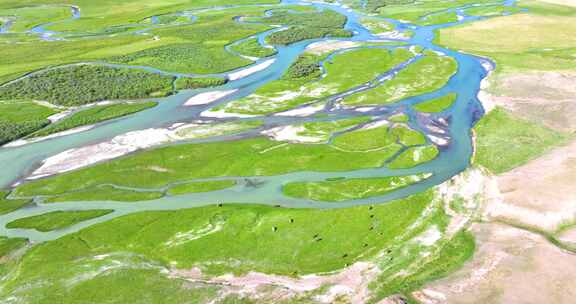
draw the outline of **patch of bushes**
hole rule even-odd
[[[376,12],[381,8],[386,6],[395,5],[405,5],[414,3],[414,0],[367,0],[364,9],[370,12]]]
[[[31,99],[47,101],[54,104],[66,106],[76,106],[106,100],[131,99],[170,95],[174,76],[165,76],[133,69],[119,68],[91,65],[76,65],[43,71],[0,87],[0,99]]]
[[[26,136],[35,132],[50,124],[50,120],[33,120],[22,122],[17,123],[6,121],[0,121],[0,146],[10,142]]]
[[[109,58],[108,62],[123,64],[142,65],[150,66],[167,71],[182,73],[220,73],[235,69],[252,63],[252,61],[242,58],[238,56],[234,56],[225,51],[223,47],[217,45],[209,46],[199,43],[184,43],[180,44],[172,44],[154,48],[147,49],[133,53]]]
[[[124,104],[120,104],[97,106],[78,112],[67,118],[59,122],[49,126],[32,134],[35,137],[45,136],[82,126],[94,124],[104,121],[128,115],[156,106],[157,102],[144,102],[146,103]]]
[[[106,215],[113,212],[113,210],[83,210],[81,211],[57,211],[39,215],[18,219],[7,224],[6,227],[10,229],[20,228],[21,229],[34,229],[42,232],[46,232],[65,228],[84,221]]]
[[[352,33],[344,29],[347,19],[345,16],[332,11],[328,11],[309,13],[292,14],[285,11],[275,13],[271,16],[264,19],[263,21],[272,24],[277,24],[290,26],[286,30],[275,32],[267,37],[268,43],[278,45],[288,45],[300,41],[317,38],[328,37],[351,37]]]
[[[211,87],[220,86],[226,84],[228,80],[225,78],[220,78],[216,77],[210,78],[186,78],[178,78],[175,83],[175,89],[178,90],[191,89],[195,89]]]
[[[264,47],[259,43],[257,38],[251,38],[230,46],[230,49],[242,55],[247,56],[260,58],[267,57],[274,55],[278,52],[275,49],[271,48]]]
[[[293,64],[288,68],[286,72],[283,76],[283,79],[288,80],[303,80],[316,78],[320,76],[322,72],[321,70],[319,57],[314,55],[305,54],[299,56]]]

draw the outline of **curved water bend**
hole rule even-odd
[[[263,187],[255,188],[240,186],[228,190],[171,197],[167,197],[154,201],[125,204],[114,202],[71,202],[36,206],[22,209],[0,217],[0,235],[19,236],[39,241],[51,240],[99,222],[130,213],[148,210],[169,210],[209,205],[217,202],[236,203],[260,203],[302,208],[339,208],[385,201],[400,198],[421,191],[445,181],[466,168],[472,155],[471,126],[483,113],[476,96],[480,87],[480,81],[487,75],[480,58],[446,49],[433,44],[434,30],[477,19],[472,17],[466,17],[459,22],[425,27],[409,25],[387,18],[401,29],[409,28],[416,34],[407,42],[411,45],[418,45],[453,57],[458,63],[458,72],[450,80],[447,85],[436,92],[403,100],[393,107],[402,107],[451,92],[458,92],[458,100],[449,111],[437,114],[423,115],[407,110],[411,126],[424,131],[424,124],[438,118],[450,119],[449,132],[452,141],[435,160],[408,170],[392,170],[381,168],[332,173],[298,172],[278,176],[254,177],[265,182]],[[183,92],[168,98],[157,108],[106,124],[87,132],[15,149],[4,149],[0,153],[0,162],[9,165],[19,177],[32,169],[30,164],[70,148],[78,147],[103,140],[128,131],[164,125],[197,117],[206,107],[183,108],[179,106],[197,92]],[[380,197],[351,201],[337,204],[312,202],[283,196],[280,187],[284,182],[318,180],[336,176],[353,177],[368,177],[418,173],[433,172],[433,176],[428,180]],[[5,224],[15,219],[58,210],[79,210],[84,209],[114,209],[115,213],[61,230],[44,233],[28,230],[6,229]],[[236,88],[240,90],[234,96],[218,102],[222,103],[251,94],[255,89],[281,76],[284,71],[312,40],[279,48],[275,63],[267,69],[245,78],[226,84],[224,88]],[[357,12],[335,5],[314,3],[318,8],[335,10],[349,17],[346,28],[356,33],[353,38],[343,40],[364,41],[378,39],[362,26],[359,21],[361,17]],[[350,116],[352,111],[333,109],[332,113]],[[302,1],[284,0],[283,4],[310,4]],[[268,121],[274,121],[275,117],[263,117]],[[382,115],[386,111],[367,114]],[[289,123],[295,121],[284,118]]]

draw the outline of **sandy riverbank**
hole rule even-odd
[[[235,89],[233,90],[216,91],[201,93],[196,95],[188,99],[184,104],[184,106],[188,106],[203,105],[208,104],[225,97],[230,95],[233,94],[239,90]]]
[[[519,117],[540,123],[550,128],[565,132],[576,132],[576,122],[573,118],[576,114],[576,72],[531,72],[529,73],[496,75],[492,74],[482,81],[478,97],[487,113],[497,106],[502,107]]]
[[[360,46],[361,44],[358,42],[348,41],[329,40],[323,41],[313,43],[306,47],[305,51],[317,55],[321,55],[330,52],[338,50],[351,48]]]
[[[270,59],[261,63],[245,69],[235,72],[228,74],[228,79],[231,81],[237,80],[248,76],[263,70],[267,68],[272,65],[275,61],[275,59]]]
[[[477,241],[477,249],[473,258],[465,264],[463,268],[443,279],[429,284],[423,289],[413,294],[423,304],[457,303],[550,303],[567,304],[572,303],[576,293],[572,287],[576,276],[576,256],[570,252],[557,247],[547,239],[538,233],[518,228],[507,223],[533,229],[552,234],[564,224],[576,222],[576,188],[574,182],[576,178],[576,141],[567,146],[558,148],[543,156],[524,165],[499,176],[489,177],[490,183],[483,195],[482,222],[473,224],[472,231]],[[558,236],[559,240],[569,245],[576,244],[576,229],[568,229]]]
[[[303,107],[290,110],[287,111],[274,114],[276,116],[284,116],[301,117],[305,117],[317,113],[321,111],[325,108],[325,104],[323,103],[319,103],[321,104],[316,104]]]

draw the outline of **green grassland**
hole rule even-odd
[[[367,123],[370,119],[370,117],[355,117],[357,118],[344,119],[340,119],[336,120],[315,122],[304,123],[300,125],[293,126],[302,130],[298,132],[297,131],[297,135],[315,139],[315,142],[322,143],[326,143],[333,137],[335,133],[345,131],[362,123]]]
[[[212,181],[196,182],[181,184],[174,186],[169,189],[167,193],[171,195],[178,195],[190,193],[208,192],[220,190],[232,187],[237,183],[232,180],[222,180],[220,181]]]
[[[146,49],[131,53],[126,53],[119,56],[110,57],[108,61],[116,63],[151,66],[166,71],[184,73],[221,73],[251,64],[253,61],[231,54],[225,50],[225,46],[233,42],[271,28],[270,26],[260,24],[240,23],[234,21],[234,17],[242,14],[253,15],[263,14],[264,8],[252,7],[254,8],[227,9],[203,12],[198,14],[198,19],[194,24],[174,27],[165,27],[152,30],[151,34],[160,37],[160,41],[167,39],[173,41],[180,41],[180,43],[161,44],[160,46]]]
[[[57,211],[35,216],[18,219],[7,224],[6,227],[10,229],[33,229],[44,232],[65,228],[84,221],[106,215],[113,212],[113,210],[85,210],[81,211]]]
[[[407,186],[420,181],[426,178],[426,174],[406,176],[397,176],[377,178],[365,178],[353,179],[335,180],[316,182],[296,182],[286,184],[283,188],[283,192],[287,195],[292,197],[303,198],[319,201],[337,202],[342,201],[367,198],[382,195]]]
[[[145,98],[166,95],[172,93],[172,84],[174,77],[161,75],[133,69],[116,68],[94,65],[75,65],[43,71],[4,85],[0,87],[0,98],[7,99],[31,99],[47,101],[56,105],[75,106],[105,100]]]
[[[39,104],[32,101],[24,100],[9,100],[5,101],[0,101],[0,120],[14,123],[18,123],[27,121],[32,120],[45,120],[50,116],[58,113],[60,111]]]
[[[438,148],[433,145],[422,146],[412,147],[408,148],[397,157],[387,164],[388,167],[392,169],[402,169],[411,168],[416,166],[430,161],[434,159],[438,156],[439,152]]]
[[[259,58],[267,57],[275,55],[278,52],[273,48],[264,47],[258,42],[258,38],[254,37],[256,38],[251,38],[230,46],[231,50],[232,50],[244,56]]]
[[[396,28],[394,26],[392,23],[385,21],[375,19],[365,18],[363,20],[362,18],[362,23],[367,29],[371,31],[371,33],[376,34],[392,31]]]
[[[41,105],[31,101],[21,100],[12,100],[10,101],[0,101],[0,145],[2,145],[30,134],[42,128],[50,123],[48,117],[57,113],[57,110]]]
[[[161,193],[147,192],[126,193],[126,191],[113,188],[93,188],[103,185],[112,185],[141,188],[160,188],[175,182],[197,178],[236,176],[274,175],[303,170],[328,171],[341,171],[364,168],[379,167],[401,150],[402,146],[396,141],[408,146],[418,145],[401,153],[390,165],[396,167],[411,167],[434,158],[437,152],[434,146],[419,146],[426,143],[422,134],[402,126],[391,128],[383,126],[375,128],[353,131],[337,136],[331,145],[280,144],[274,141],[258,138],[226,142],[199,144],[189,144],[166,147],[138,153],[127,157],[65,174],[27,183],[17,188],[17,194],[21,196],[47,195],[56,196],[55,200],[79,200],[85,196],[88,200],[96,199],[125,200],[124,195],[135,195],[138,200],[144,195],[152,195],[152,199]],[[120,191],[119,199],[114,193]],[[341,159],[351,160],[346,162]]]
[[[329,210],[281,209],[270,207],[244,205],[240,206],[206,207],[184,210],[161,212],[144,212],[122,217],[90,227],[79,232],[32,248],[25,256],[17,276],[2,291],[9,292],[25,281],[29,283],[51,277],[54,281],[56,293],[64,291],[59,284],[64,279],[77,275],[79,271],[94,260],[93,256],[126,252],[135,259],[140,259],[155,264],[167,266],[168,262],[181,269],[188,269],[197,265],[209,274],[240,273],[256,271],[289,275],[324,272],[340,269],[360,258],[365,259],[397,241],[394,239],[419,218],[433,196],[433,192],[429,191],[406,199],[382,205]],[[270,248],[274,248],[274,254],[270,254]],[[38,263],[42,263],[44,267],[38,267]]]
[[[155,149],[134,154],[130,156],[76,171],[24,184],[17,188],[17,193],[22,196],[45,195],[57,195],[105,184],[141,188],[159,188],[178,181],[212,177],[273,175],[304,170],[325,171],[341,171],[382,166],[386,160],[399,150],[400,146],[395,144],[385,148],[372,151],[343,151],[328,145],[320,145],[284,144],[262,138],[255,138],[245,140],[199,144],[185,144]],[[347,139],[350,144],[364,140],[359,136],[354,139]],[[347,158],[348,162],[341,162]]]
[[[119,104],[94,106],[84,110],[82,110],[56,123],[50,125],[32,134],[33,137],[40,137],[82,126],[94,124],[108,120],[121,117],[154,107],[158,104],[155,102],[143,102],[139,103]]]
[[[425,16],[422,20],[418,21],[417,24],[425,26],[430,25],[449,23],[458,21],[458,17],[456,12],[440,12],[442,13],[437,13]]]
[[[107,185],[102,185],[98,186],[90,187],[83,189],[79,189],[76,191],[67,193],[60,195],[48,197],[43,200],[47,203],[63,202],[86,201],[105,201],[128,202],[137,202],[158,199],[164,196],[164,192],[152,191],[135,191],[117,188]]]
[[[394,77],[375,88],[366,92],[362,92],[349,96],[343,102],[350,105],[359,105],[388,104],[406,98],[431,92],[440,88],[446,84],[452,75],[456,74],[457,68],[457,63],[453,58],[440,55],[430,51],[424,51],[424,57],[418,59],[404,69],[398,72]]]
[[[402,125],[392,127],[386,124],[381,126],[371,126],[345,133],[335,138],[333,142],[334,145],[339,148],[348,151],[361,151],[365,152],[374,150],[385,149],[392,147],[396,148],[400,146],[399,143],[406,146],[421,145],[426,143],[424,135],[416,131]]]
[[[403,123],[408,122],[410,118],[406,114],[402,113],[398,113],[398,114],[393,115],[387,118],[391,122]]]
[[[412,57],[412,53],[404,47],[392,50],[375,48],[366,48],[341,53],[336,55],[328,61],[324,61],[325,76],[321,77],[320,62],[324,56],[305,55],[298,59],[288,70],[282,79],[271,82],[259,88],[250,96],[232,102],[223,107],[216,109],[223,109],[227,112],[246,114],[267,114],[282,111],[350,89],[375,79],[379,75],[391,69]],[[355,62],[351,66],[349,62]]]
[[[194,139],[211,137],[216,136],[228,135],[240,133],[244,131],[260,127],[263,124],[262,121],[256,120],[251,121],[235,121],[223,123],[212,123],[206,124],[194,125],[187,127],[183,127],[177,130],[176,135],[183,139]]]
[[[418,1],[408,0],[372,0],[373,4],[366,7],[370,7],[381,16],[392,18],[415,24],[428,25],[438,24],[446,22],[455,21],[455,15],[445,12],[446,10],[474,3],[493,3],[489,0],[465,0],[445,1],[423,0]]]
[[[514,7],[510,7],[494,5],[494,6],[473,7],[468,9],[464,10],[465,14],[475,16],[484,16],[488,17],[497,16],[501,16],[505,14],[510,14],[520,12],[522,8]]]
[[[438,43],[448,47],[491,58],[496,61],[497,72],[507,73],[514,72],[525,72],[529,70],[560,70],[573,69],[573,59],[570,55],[576,47],[576,42],[571,38],[576,27],[576,15],[572,7],[529,0],[519,2],[520,7],[529,9],[528,13],[520,13],[509,16],[488,19],[460,26],[440,30],[437,39]]]
[[[474,237],[471,233],[465,231],[461,231],[449,241],[445,241],[439,246],[435,248],[435,252],[430,255],[426,258],[418,258],[418,264],[412,260],[414,255],[418,256],[417,249],[411,249],[416,251],[406,256],[399,255],[400,260],[395,262],[391,267],[387,268],[377,281],[372,283],[379,297],[383,297],[398,293],[407,294],[415,290],[422,288],[428,282],[439,279],[462,267],[465,262],[473,256],[476,248]],[[403,276],[394,275],[401,270],[409,270],[411,274]]]
[[[167,1],[145,0],[126,0],[122,1],[116,0],[108,0],[96,2],[88,0],[78,0],[73,3],[80,8],[82,15],[81,19],[71,20],[53,25],[48,29],[60,31],[101,32],[108,28],[112,28],[134,23],[154,15],[161,15],[183,10],[188,10],[218,6],[253,4],[275,4],[279,1],[255,0],[197,0],[192,2],[185,0],[171,0]],[[30,6],[41,5],[61,5],[63,1],[53,0],[29,0],[25,3]],[[5,9],[16,8],[22,6],[22,2],[17,0],[5,0],[0,5],[0,9]]]
[[[3,63],[0,67],[0,83],[4,82],[45,67],[73,63],[116,59],[128,62],[130,58],[143,64],[170,71],[188,73],[215,73],[244,66],[252,62],[226,52],[224,46],[238,40],[268,29],[267,25],[237,23],[232,18],[240,14],[262,14],[265,8],[256,7],[228,9],[198,13],[198,20],[191,26],[166,26],[151,30],[149,35],[135,35],[131,33],[108,33],[103,31],[109,27],[133,23],[155,14],[168,13],[176,10],[230,3],[239,4],[239,1],[228,1],[224,0],[216,2],[207,0],[190,2],[181,0],[162,2],[149,0],[144,1],[126,1],[108,0],[104,6],[102,2],[82,1],[74,3],[81,7],[82,18],[55,24],[49,28],[59,31],[86,31],[98,35],[97,38],[71,39],[56,41],[45,41],[34,39],[29,35],[0,35],[0,45],[6,45],[3,49]],[[20,2],[6,1],[0,4],[0,9],[21,6]],[[194,44],[187,53],[178,46]],[[241,3],[264,3],[264,1],[245,0]],[[32,6],[40,1],[29,1]],[[48,5],[51,0],[41,1]],[[102,7],[113,7],[119,10],[110,9]],[[136,54],[141,57],[135,59]]]
[[[431,113],[436,113],[441,112],[447,109],[452,106],[452,105],[456,100],[457,96],[454,92],[446,95],[419,103],[413,106],[414,109],[420,112]]]
[[[23,6],[19,3],[18,7],[10,9],[0,9],[0,16],[13,16],[15,20],[10,28],[10,32],[25,32],[30,30],[35,26],[51,22],[61,21],[71,17],[72,13],[70,7],[64,6]]]
[[[501,108],[496,108],[483,117],[474,128],[476,135],[476,154],[474,162],[487,168],[494,173],[502,173],[519,166],[543,154],[551,148],[564,144],[570,139],[569,135],[552,130],[533,122],[514,117]]]
[[[31,203],[31,200],[25,199],[9,199],[5,198],[9,195],[9,192],[1,191],[0,192],[0,215],[10,213],[18,209]]]
[[[449,219],[442,210],[443,202],[435,198],[433,189],[404,199],[382,204],[341,209],[286,209],[252,205],[223,205],[173,211],[145,212],[128,215],[95,225],[64,237],[37,245],[27,251],[8,280],[2,283],[1,299],[10,295],[28,303],[71,303],[88,300],[94,297],[114,301],[137,295],[153,302],[163,295],[162,303],[193,303],[215,298],[219,287],[215,285],[183,285],[183,281],[168,273],[175,269],[186,270],[199,266],[207,276],[229,273],[240,274],[252,271],[292,276],[335,271],[359,261],[374,261],[383,271],[372,288],[376,295],[374,302],[391,293],[409,292],[431,279],[440,277],[457,268],[470,256],[474,248],[474,238],[464,232],[444,237],[434,245],[423,243],[422,238],[429,231],[437,231],[444,235]],[[258,300],[247,300],[239,303],[266,303]],[[223,301],[217,303],[236,303],[232,294],[229,302]],[[99,291],[110,286],[110,292],[104,293]],[[50,277],[50,284],[40,284]],[[431,253],[423,259],[422,252]]]
[[[23,238],[14,238],[0,237],[0,258],[2,259],[6,258],[9,254],[27,244],[27,240]]]

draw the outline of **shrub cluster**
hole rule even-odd
[[[277,53],[276,49],[264,47],[259,43],[257,38],[251,38],[229,47],[234,51],[242,55],[247,56],[262,58],[271,56]]]
[[[110,100],[144,98],[169,94],[172,89],[173,76],[164,76],[149,72],[140,71],[132,69],[90,65],[77,65],[67,67],[53,69],[44,71],[0,87],[0,99],[31,99],[47,101],[54,104],[68,106],[77,106],[105,100]]]
[[[370,12],[377,12],[380,8],[391,5],[403,5],[410,4],[414,3],[414,0],[367,0],[365,5],[365,9]]]
[[[228,80],[225,78],[214,77],[210,78],[193,78],[183,77],[177,79],[175,83],[175,90],[194,89],[212,87],[219,86],[225,84]]]
[[[32,121],[21,122],[17,123],[5,121],[0,121],[0,145],[3,145],[9,142],[16,140],[34,132],[41,129],[49,124],[51,122],[48,120],[30,120]]]
[[[289,80],[302,80],[315,78],[321,75],[321,71],[320,66],[319,57],[313,55],[305,54],[299,56],[296,60],[288,69],[284,75],[282,79]]]
[[[302,40],[326,37],[351,37],[352,33],[344,29],[347,19],[345,16],[332,11],[328,11],[309,13],[302,13],[294,14],[284,11],[272,13],[270,17],[264,18],[264,22],[271,24],[277,24],[290,26],[285,30],[273,33],[267,37],[267,41],[271,44],[280,45],[288,45]]]

